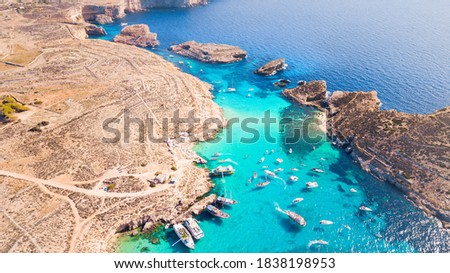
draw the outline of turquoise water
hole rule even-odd
[[[235,175],[213,180],[217,184],[212,193],[234,198],[240,203],[223,209],[232,217],[221,220],[204,213],[198,217],[206,237],[196,242],[195,252],[437,252],[450,252],[449,235],[439,229],[435,219],[429,219],[419,210],[413,206],[392,186],[379,182],[364,172],[342,151],[334,148],[323,135],[318,143],[311,144],[304,141],[288,146],[284,141],[289,129],[272,123],[271,132],[274,142],[262,137],[251,143],[246,143],[242,138],[251,136],[236,125],[228,128],[214,141],[197,145],[194,150],[209,160],[217,151],[223,155],[218,159],[230,159],[235,163],[208,162],[208,168],[231,164],[237,169]],[[386,88],[397,84],[372,71],[361,68],[358,62],[347,61],[338,76],[334,76],[330,62],[338,60],[327,60],[324,51],[328,52],[336,41],[311,45],[311,41],[292,36],[293,28],[269,34],[274,38],[262,43],[257,37],[258,29],[252,27],[257,21],[263,29],[281,22],[265,18],[268,10],[278,11],[280,7],[277,1],[239,1],[239,9],[233,6],[234,0],[214,1],[210,6],[184,10],[157,10],[146,13],[132,14],[122,20],[131,23],[147,23],[158,33],[162,45],[153,51],[179,66],[183,70],[214,85],[215,101],[222,107],[227,118],[257,118],[260,123],[248,125],[263,135],[266,131],[260,120],[268,109],[278,121],[289,116],[300,123],[316,114],[315,110],[294,105],[280,96],[280,90],[271,84],[281,77],[288,77],[294,81],[300,79],[327,79],[331,90],[350,86],[365,89],[372,84],[382,82],[381,87]],[[237,64],[217,65],[204,64],[178,56],[170,59],[166,49],[171,42],[181,42],[189,39],[240,45],[248,50],[250,58]],[[161,244],[153,245],[147,239],[124,238],[119,249],[123,252],[140,252],[145,246],[148,252],[190,252],[181,244],[171,245],[177,241],[175,233],[171,229],[156,235],[161,238]],[[289,69],[276,76],[266,78],[255,75],[251,72],[260,64],[269,59],[280,56],[288,56]],[[389,96],[388,105],[400,109],[420,112],[440,107],[442,103],[429,99],[421,105],[396,99],[391,90],[380,92],[382,99]],[[280,167],[284,169],[266,188],[258,189],[254,186],[263,178],[263,165],[267,165],[271,171]],[[305,218],[307,225],[303,229],[297,226],[275,208],[277,203],[283,209],[294,210]],[[110,39],[121,30],[119,23],[106,26]],[[293,10],[285,7],[275,19],[287,21],[291,20],[287,15]],[[316,2],[296,10],[299,14],[319,7]],[[320,186],[312,190],[305,190],[305,182],[316,180]],[[355,44],[350,50],[357,56],[362,53],[355,48],[363,37],[355,37]],[[312,240],[324,240],[330,243],[326,246],[308,245]],[[363,204],[373,209],[372,213],[362,213],[357,208]],[[290,206],[291,200],[300,196],[305,200],[295,206]],[[248,184],[248,180],[256,172],[262,177]],[[335,224],[325,226],[319,224],[320,220],[331,220]],[[444,83],[443,97],[448,98],[448,81]],[[294,174],[299,177],[299,182],[289,182],[288,177]],[[318,24],[315,28],[319,33],[329,25]],[[318,19],[314,16],[308,16],[308,27]],[[324,173],[320,174],[311,172],[314,167],[324,169]],[[245,9],[254,11],[246,16],[237,16]],[[283,41],[284,47],[280,45],[279,32],[286,34]],[[314,32],[303,26],[306,33],[303,37],[309,37]],[[235,87],[237,92],[225,92],[229,86]],[[275,164],[275,158],[281,158],[285,161],[279,165]],[[329,7],[324,7],[323,16],[329,15]],[[263,155],[266,161],[261,164],[256,163]],[[265,151],[274,149],[274,154],[265,155]],[[333,30],[347,31],[338,28],[341,18]],[[296,173],[290,173],[290,168],[299,168]],[[355,1],[337,1],[349,5]],[[335,16],[324,21],[329,22],[341,16]],[[357,189],[357,193],[350,193],[349,188]],[[286,1],[287,5],[295,5],[293,1]],[[369,7],[374,4],[362,0]],[[434,83],[433,87],[438,88],[441,83]],[[384,19],[384,13],[375,21]],[[398,65],[414,61],[409,59]],[[287,152],[290,147],[293,151],[292,155]],[[373,52],[366,52],[368,59]],[[347,229],[342,225],[348,225],[352,230]],[[273,49],[272,42],[279,47]],[[296,48],[295,43],[304,45]],[[365,38],[371,33],[363,33]],[[367,67],[375,64],[368,62]]]

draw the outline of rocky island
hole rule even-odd
[[[243,50],[236,46],[233,46],[222,44],[200,43],[193,41],[189,41],[178,45],[171,46],[170,50],[177,54],[198,60],[203,62],[212,63],[231,63],[240,61],[246,58],[247,54],[245,50]]]
[[[101,252],[112,251],[116,231],[126,223],[125,229],[152,225],[158,221],[168,222],[187,213],[199,211],[213,196],[201,199],[213,186],[205,170],[195,167],[192,162],[196,155],[191,150],[192,143],[180,141],[169,127],[170,142],[141,141],[139,130],[131,130],[129,143],[124,143],[124,110],[128,109],[130,117],[145,120],[150,114],[155,120],[155,136],[162,136],[160,125],[164,117],[172,117],[175,109],[180,109],[180,116],[186,116],[189,111],[194,110],[198,119],[216,118],[223,121],[221,109],[212,100],[210,85],[180,71],[177,67],[145,49],[107,41],[86,39],[85,23],[80,5],[39,5],[28,7],[19,14],[14,7],[0,10],[0,58],[9,62],[0,62],[0,98],[13,98],[28,108],[22,112],[15,112],[13,121],[0,124],[0,241],[0,252]],[[103,130],[104,122],[115,117],[119,123],[114,125],[122,137],[118,142],[103,140],[112,136]],[[162,179],[157,183],[148,183],[160,173],[177,180],[176,184],[169,184]],[[191,135],[198,134],[204,128],[184,128],[182,123],[181,128]]]
[[[142,47],[155,47],[160,43],[157,39],[157,34],[150,32],[148,25],[142,24],[138,24],[136,25],[131,25],[126,27],[122,29],[121,33],[114,38],[114,42],[137,46]]]
[[[326,82],[322,80],[314,81],[306,82],[300,81],[297,87],[290,89],[284,89],[282,92],[283,95],[296,102],[303,105],[312,106],[320,108],[322,103],[326,98],[326,94],[327,90]]]
[[[322,81],[312,81],[296,88],[283,90],[283,95],[303,105],[314,106],[327,112],[327,134],[333,140],[334,144],[345,149],[361,166],[365,170],[382,181],[389,182],[405,193],[419,208],[441,220],[445,228],[450,228],[450,178],[448,170],[450,167],[448,158],[450,143],[448,136],[450,135],[450,107],[425,115],[403,113],[393,110],[380,110],[381,104],[375,91],[369,92],[348,92],[336,91],[326,100],[326,83]]]
[[[255,71],[255,73],[261,75],[266,76],[270,76],[274,75],[278,72],[282,70],[286,69],[287,65],[285,63],[285,59],[283,58],[279,58],[281,59],[274,60],[269,62]]]

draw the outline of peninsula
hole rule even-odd
[[[389,182],[405,193],[419,208],[441,220],[445,228],[450,228],[450,183],[448,154],[450,143],[448,136],[450,135],[450,107],[425,115],[403,113],[393,110],[380,110],[381,104],[375,91],[369,92],[349,92],[335,91],[326,99],[326,81],[312,81],[291,89],[284,89],[283,95],[294,101],[303,105],[312,106],[327,112],[327,133],[335,145],[344,148],[363,169],[382,181]]]

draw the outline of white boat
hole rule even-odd
[[[169,58],[174,58],[174,55],[169,55]]]
[[[189,218],[184,221],[184,225],[189,231],[194,238],[198,240],[204,237],[204,233],[203,232],[198,224],[197,220],[193,218]]]
[[[306,185],[307,188],[310,189],[318,187],[318,183],[316,182],[307,182]]]
[[[370,208],[363,205],[362,204],[359,208],[359,210],[368,212],[372,212],[373,210]]]
[[[301,226],[306,226],[306,222],[304,218],[298,214],[292,211],[286,210],[285,209],[285,214],[289,216],[290,219]]]
[[[184,245],[190,249],[194,249],[195,247],[194,241],[191,235],[185,227],[181,224],[175,224],[173,227],[175,232],[180,239],[183,243]]]
[[[296,176],[291,176],[290,175],[289,180],[294,182],[298,181],[298,177]]]
[[[349,230],[351,230],[351,227],[348,225],[344,224],[343,227]]]
[[[278,168],[274,170],[275,173],[284,171],[284,169],[280,168]]]
[[[255,180],[258,176],[256,172],[255,173],[254,171],[253,177]]]
[[[289,150],[289,154],[292,154],[293,151],[291,147]]]
[[[266,165],[265,165],[261,167],[263,168],[261,169],[268,169],[270,167]]]
[[[275,152],[273,148],[271,151],[272,154]]]
[[[353,188],[352,189],[351,187],[350,192],[355,193],[357,193],[357,190]]]
[[[210,172],[210,176],[217,177],[219,176],[230,175],[234,174],[235,170],[234,169],[230,164],[229,166],[225,166],[227,167],[220,166],[214,169]]]
[[[232,87],[228,88],[228,91],[231,92],[235,92],[236,90],[236,88]]]
[[[259,161],[259,163],[263,163],[265,159],[263,156]]]
[[[270,153],[269,152],[267,149],[265,152],[266,155]]]
[[[129,24],[124,22],[119,25],[123,26],[127,26]]]
[[[311,170],[318,173],[324,173],[324,171],[318,168],[312,168]]]
[[[320,223],[322,225],[330,225],[334,224],[334,222],[327,220],[321,220]]]
[[[299,170],[296,168],[291,168],[290,170],[295,172]]]
[[[276,177],[276,174],[268,170],[264,170],[265,174],[269,176]]]
[[[303,198],[296,198],[290,203],[293,205],[297,204],[304,200]]]
[[[217,202],[218,202],[224,205],[232,205],[237,204],[237,201],[232,199],[219,196],[218,198],[217,196]]]
[[[258,183],[256,186],[260,188],[266,187],[266,186],[270,184],[270,181],[263,181],[265,182]]]
[[[283,159],[279,158],[277,158],[276,161],[276,163],[280,164],[283,163]]]
[[[325,161],[326,159],[322,157],[321,159],[320,157],[320,160]]]

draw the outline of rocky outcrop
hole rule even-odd
[[[105,36],[107,34],[103,27],[99,27],[95,25],[89,25],[85,27],[86,33],[89,36]]]
[[[95,16],[95,20],[93,22],[100,25],[113,23],[113,18],[107,15],[103,14],[99,14]]]
[[[177,45],[171,46],[170,50],[177,54],[191,58],[196,59],[203,62],[212,63],[231,63],[240,61],[247,57],[247,52],[238,47],[222,44],[202,43],[198,43],[194,41],[190,41]]]
[[[322,108],[322,103],[326,98],[327,87],[326,86],[326,82],[322,80],[318,81],[312,81],[304,83],[292,89],[284,89],[282,94],[292,100],[303,105],[313,106],[318,108]]]
[[[127,26],[122,29],[121,33],[114,38],[114,42],[127,44],[130,45],[135,45],[141,47],[156,47],[159,43],[157,39],[157,34],[150,32],[148,25],[142,24],[138,24],[134,25]]]
[[[122,4],[116,5],[86,5],[82,7],[82,15],[85,21],[90,22],[99,22],[97,23],[106,22],[112,22],[113,19],[121,18],[125,16],[125,11],[126,5]]]
[[[283,58],[279,58],[281,59],[274,60],[269,62],[255,71],[255,73],[261,75],[266,76],[270,76],[274,75],[278,72],[285,69],[287,66],[285,63],[285,59]]]
[[[365,170],[381,180],[389,182],[407,194],[410,199],[420,208],[443,221],[445,227],[450,227],[450,183],[448,155],[450,151],[450,141],[448,137],[450,133],[450,107],[441,110],[428,115],[415,115],[398,112],[394,110],[380,110],[381,103],[375,91],[369,92],[349,92],[335,91],[328,100],[328,134],[338,146],[343,147],[361,166]]]

